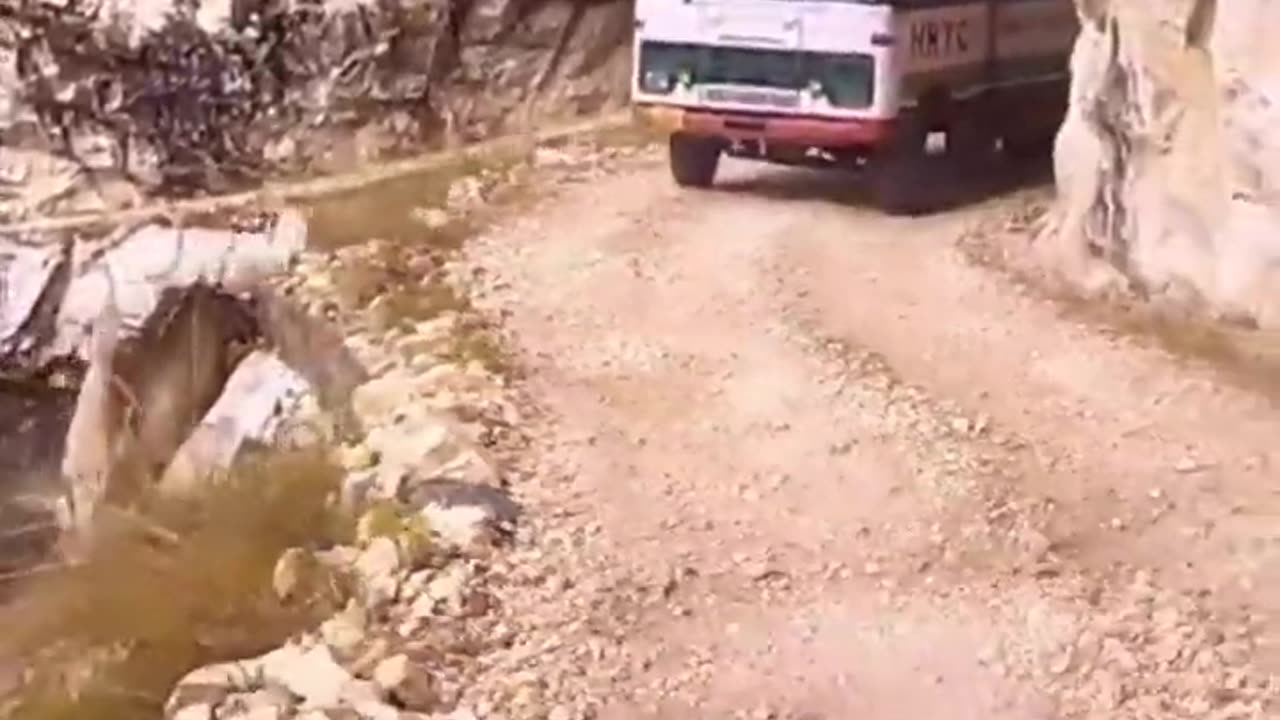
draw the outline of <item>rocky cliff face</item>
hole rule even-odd
[[[509,129],[532,117],[589,113],[622,99],[631,11],[628,2],[548,2],[538,0],[11,0],[0,4],[0,214],[10,216],[136,204],[146,195],[240,188],[273,174],[338,170],[439,142],[466,141]]]
[[[1053,262],[1094,285],[1121,284],[1144,295],[1163,297],[1209,309],[1217,315],[1264,326],[1280,326],[1280,51],[1267,29],[1280,27],[1280,5],[1266,0],[1165,0],[1141,3],[1077,0],[1083,27],[1073,56],[1072,107],[1057,140],[1055,164],[1059,193],[1057,220],[1042,246],[1054,255]]]

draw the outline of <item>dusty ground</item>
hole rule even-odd
[[[1132,338],[1065,321],[1049,303],[962,259],[953,242],[966,226],[1002,208],[997,200],[925,219],[894,219],[859,206],[843,178],[744,164],[727,164],[715,192],[678,191],[655,153],[587,182],[561,188],[540,206],[469,247],[481,305],[502,318],[525,376],[521,386],[541,412],[520,492],[538,519],[510,563],[516,576],[503,600],[528,619],[524,644],[501,662],[541,673],[551,695],[576,699],[550,716],[564,720],[586,706],[605,719],[648,718],[1260,718],[1280,715],[1280,650],[1274,631],[1280,596],[1279,412],[1263,399]],[[477,716],[503,716],[481,704]]]

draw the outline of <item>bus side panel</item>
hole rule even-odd
[[[1009,135],[1023,133],[1037,138],[1055,132],[1065,112],[1069,82],[1067,66],[1079,25],[1072,0],[988,0],[899,11],[895,29],[897,44],[896,63],[901,70],[901,117],[922,120],[927,124],[959,132],[969,142],[987,134]]]
[[[997,2],[994,23],[995,57],[990,115],[1003,121],[1002,133],[1006,138],[1031,142],[1053,137],[1065,116],[1069,99],[1069,60],[1079,28],[1078,19],[1072,0],[1005,0]]]
[[[896,64],[901,73],[901,102],[908,108],[931,96],[943,94],[958,100],[971,95],[986,85],[991,49],[990,20],[991,13],[989,0],[978,2],[898,11],[895,24]]]

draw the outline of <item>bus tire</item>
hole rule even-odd
[[[917,216],[926,214],[931,211],[925,179],[924,157],[903,153],[885,157],[871,167],[871,193],[875,206],[883,212],[892,216]]]
[[[1014,136],[1004,138],[1003,143],[1005,155],[1010,159],[1016,162],[1038,161],[1052,157],[1056,140],[1056,132],[1043,132],[1029,136]]]
[[[673,133],[669,139],[669,161],[672,177],[680,187],[708,188],[713,184],[722,152],[722,144],[718,139],[695,136],[683,133]]]

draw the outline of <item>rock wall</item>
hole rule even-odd
[[[439,142],[466,141],[489,136],[537,116],[586,114],[620,102],[624,97],[631,5],[623,1],[465,0],[9,0],[0,3],[0,217],[138,204],[149,194],[174,194],[244,188],[276,174],[341,170]]]
[[[1074,54],[1071,107],[1059,135],[1054,158],[1059,197],[1055,222],[1040,243],[1053,264],[1094,288],[1121,286],[1145,296],[1169,299],[1227,318],[1261,326],[1280,326],[1280,49],[1267,29],[1280,27],[1280,4],[1266,0],[1162,0],[1142,3],[1105,0],[1076,0],[1083,26]]]

